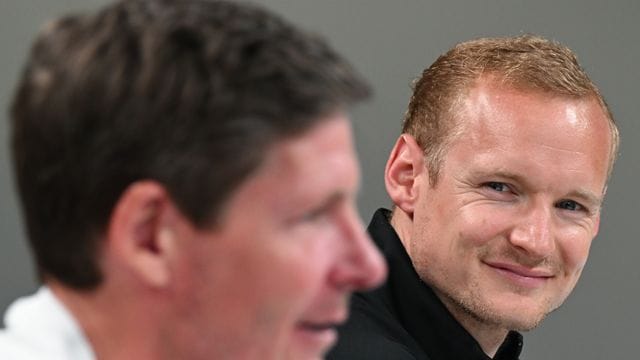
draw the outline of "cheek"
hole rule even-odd
[[[324,268],[322,264],[310,257],[306,261],[298,258],[282,267],[279,275],[271,280],[274,282],[280,283],[281,291],[284,297],[283,301],[296,304],[296,307],[302,307],[312,301],[319,291],[324,283]]]
[[[227,239],[224,244],[208,251],[212,256],[200,256],[198,266],[193,276],[202,279],[200,291],[204,293],[206,288],[210,299],[215,299],[229,309],[228,313],[247,314],[251,318],[269,317],[272,321],[279,317],[287,317],[291,309],[295,307],[296,300],[301,298],[309,285],[311,275],[305,272],[305,263],[302,251],[294,251],[294,246],[284,244],[276,237],[265,237],[253,238],[244,236]]]
[[[576,271],[578,275],[585,265],[588,258],[590,248],[592,241],[591,235],[576,233],[578,234],[564,234],[558,242],[559,252],[567,272],[575,273]]]
[[[329,251],[330,244],[324,244],[316,242],[308,242],[299,238],[289,238],[283,249],[273,254],[267,262],[270,266],[264,270],[268,274],[262,274],[262,282],[268,283],[272,289],[272,295],[282,303],[288,312],[295,315],[304,311],[315,299],[325,286],[331,259]]]
[[[308,269],[314,269],[313,264],[302,260],[298,256],[294,256],[290,253],[264,254],[262,261],[264,266],[256,267],[248,267],[245,263],[245,270],[235,280],[235,284],[230,285],[236,292],[235,296],[225,293],[230,299],[228,314],[235,313],[237,318],[231,322],[239,322],[245,314],[250,314],[246,328],[251,330],[250,336],[254,337],[254,342],[270,341],[275,348],[285,346],[292,330],[312,302],[317,291],[318,275]]]
[[[459,236],[464,242],[466,246],[474,247],[484,245],[503,234],[510,228],[509,215],[499,209],[491,209],[484,207],[474,207],[472,208],[461,209],[454,225],[459,232]]]

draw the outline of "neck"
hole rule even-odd
[[[437,296],[453,316],[478,343],[487,356],[493,358],[497,351],[504,341],[509,331],[506,329],[495,324],[489,323],[478,318],[471,314],[453,301],[434,289]]]
[[[411,229],[412,224],[412,220],[409,215],[397,207],[395,207],[392,212],[391,218],[389,222],[394,229],[405,249],[407,253],[411,256],[412,252],[411,251],[409,229]]]

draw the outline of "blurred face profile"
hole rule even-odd
[[[503,329],[532,329],[551,311],[561,305],[574,287],[586,262],[591,242],[598,230],[601,203],[606,182],[611,140],[606,116],[596,100],[565,98],[542,93],[517,90],[487,81],[482,81],[471,90],[456,116],[461,123],[461,133],[448,148],[438,182],[432,187],[427,178],[421,179],[420,198],[416,206],[411,244],[412,258],[421,277],[430,283],[448,308],[460,319],[467,319]]]
[[[193,350],[206,358],[261,359],[320,359],[336,340],[336,326],[348,318],[348,296],[353,290],[375,287],[385,278],[386,270],[383,260],[367,236],[355,207],[355,199],[359,182],[359,173],[349,122],[342,113],[318,123],[301,135],[272,145],[266,154],[263,163],[237,189],[228,201],[216,226],[210,230],[191,229],[178,272],[183,315],[178,327],[192,343]]]

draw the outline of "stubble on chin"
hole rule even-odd
[[[440,299],[444,304],[452,315],[461,323],[473,323],[478,326],[488,329],[502,329],[508,331],[512,330],[521,331],[528,331],[534,329],[545,319],[547,315],[559,306],[552,305],[552,300],[545,298],[540,300],[535,309],[527,308],[514,308],[506,309],[495,301],[489,298],[486,295],[480,285],[476,282],[471,284],[465,289],[446,289],[438,288],[434,290]]]

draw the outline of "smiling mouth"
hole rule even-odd
[[[543,286],[546,282],[554,277],[551,271],[544,269],[540,269],[530,268],[514,264],[502,263],[484,263],[489,267],[504,278],[505,278],[510,282],[520,287],[533,289]]]

